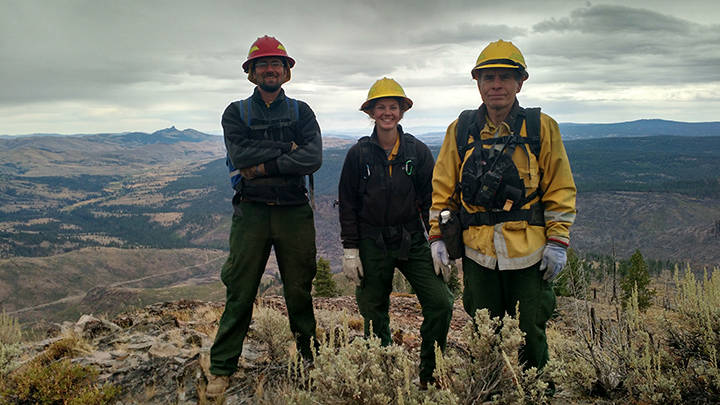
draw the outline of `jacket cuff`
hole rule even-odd
[[[268,176],[275,176],[280,175],[279,167],[278,166],[277,161],[274,159],[264,163],[264,165],[265,171]]]
[[[550,237],[548,238],[547,239],[547,243],[553,244],[562,247],[567,250],[569,247],[569,241],[564,240],[564,238]]]
[[[283,154],[285,154],[289,153],[292,149],[292,142],[283,142],[281,145],[280,149]]]

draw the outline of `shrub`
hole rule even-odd
[[[17,367],[17,363],[16,359],[21,353],[21,345],[17,343],[15,344],[5,344],[0,341],[0,376],[4,375],[15,369]]]
[[[636,284],[627,297],[622,312],[618,308],[616,319],[596,319],[587,302],[576,301],[574,314],[570,314],[569,319],[574,321],[575,337],[552,334],[551,345],[556,352],[546,369],[567,387],[573,386],[590,396],[624,400],[637,403],[664,403],[671,404],[716,402],[720,394],[720,375],[717,352],[720,347],[720,271],[716,270],[711,277],[698,281],[688,267],[681,282],[677,271],[675,281],[678,286],[675,311],[665,311],[660,323],[662,330],[653,328],[641,308],[641,294]]]
[[[71,363],[71,358],[81,352],[86,351],[86,343],[74,335],[68,335],[52,344],[41,354],[0,380],[0,396],[9,404],[104,404],[113,403],[113,399],[120,393],[119,388],[110,385],[100,386],[96,383],[99,372],[95,368]]]
[[[37,363],[21,372],[10,375],[8,379],[0,383],[0,394],[11,404],[72,404],[81,405],[114,403],[113,399],[119,394],[119,388],[111,386],[98,386],[95,382],[99,373],[96,369],[80,365],[73,364],[68,359],[43,366]]]
[[[720,350],[720,270],[715,267],[710,278],[705,271],[702,281],[697,279],[689,267],[685,271],[683,280],[679,280],[679,272],[675,272],[676,282],[679,287],[679,293],[676,301],[677,309],[677,317],[665,317],[664,326],[668,336],[667,343],[673,356],[671,362],[679,368],[676,373],[683,380],[677,385],[681,388],[683,398],[695,402],[714,402],[720,395],[720,371],[718,367],[718,354]]]
[[[6,314],[4,310],[0,317],[0,344],[11,345],[21,342],[22,334],[20,324],[16,321],[18,319]]]
[[[273,309],[265,307],[256,307],[254,310],[253,332],[256,339],[266,345],[269,355],[272,359],[282,361],[288,360],[290,353],[290,349],[295,341],[290,330],[287,317]]]
[[[662,398],[662,402],[673,402],[672,394],[675,384],[671,378],[666,385],[669,395],[664,395],[660,386],[654,382],[667,360],[667,355],[649,332],[640,315],[637,289],[634,289],[627,300],[625,310],[617,313],[617,319],[596,319],[586,302],[577,301],[574,310],[569,318],[576,321],[573,325],[576,339],[566,339],[553,345],[556,349],[556,359],[551,361],[549,365],[550,372],[562,377],[561,381],[568,386],[574,386],[588,395],[614,399],[624,397],[629,393],[640,399],[648,400],[647,395],[657,394],[655,400]]]
[[[4,375],[12,370],[17,366],[17,362],[15,360],[21,352],[21,347],[20,343],[22,336],[20,325],[15,318],[6,314],[4,310],[0,317],[0,375]]]
[[[459,398],[459,403],[467,404],[491,401],[495,403],[544,403],[548,400],[545,391],[549,384],[542,381],[535,367],[524,371],[519,361],[519,352],[524,342],[522,330],[520,331],[518,318],[507,315],[503,318],[491,318],[487,309],[477,311],[473,322],[468,322],[463,329],[463,340],[467,342],[467,346],[457,350],[448,351],[444,358],[437,349],[436,358],[437,366],[436,375],[442,387],[446,387]]]
[[[417,355],[408,356],[408,352],[400,345],[382,346],[379,338],[372,336],[367,339],[360,337],[350,341],[347,335],[340,331],[340,337],[332,334],[321,344],[314,362],[314,368],[310,373],[312,396],[316,403],[389,404],[413,404],[432,403],[457,404],[457,397],[450,392],[432,389],[426,393],[421,393],[412,381],[417,377],[416,368]],[[337,330],[346,332],[350,329],[346,326]]]

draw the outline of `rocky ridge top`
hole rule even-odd
[[[111,320],[102,319],[91,315],[83,315],[76,323],[68,322],[53,325],[48,331],[46,340],[25,344],[24,357],[29,360],[41,354],[45,348],[71,333],[81,337],[88,343],[86,353],[74,358],[72,362],[100,369],[99,384],[108,383],[120,387],[122,392],[119,404],[195,404],[204,402],[204,388],[207,382],[210,348],[224,304],[185,300],[153,304],[142,309],[122,314]],[[391,325],[396,343],[404,345],[408,350],[419,350],[419,330],[422,319],[421,308],[415,296],[394,293],[391,297]],[[243,372],[254,368],[267,359],[268,354],[263,346],[254,336],[253,323],[244,344],[239,370],[232,378],[225,400],[225,404],[252,403],[254,381],[246,379]],[[316,317],[321,318],[323,313],[344,313],[354,320],[355,327],[351,327],[352,338],[362,335],[362,322],[354,297],[344,296],[335,298],[314,298]],[[470,320],[457,300],[448,344],[458,341],[462,327]],[[258,298],[256,304],[260,307],[272,308],[286,315],[284,299],[278,296]],[[319,320],[318,328],[324,323]]]

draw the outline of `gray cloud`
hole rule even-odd
[[[583,76],[595,80],[603,76],[607,80],[623,83],[638,81],[653,82],[659,86],[676,84],[678,79],[684,82],[698,82],[707,80],[720,81],[720,71],[714,67],[720,65],[720,25],[702,25],[644,9],[619,6],[600,5],[573,10],[568,17],[556,19],[552,18],[533,25],[532,29],[533,35],[545,35],[556,37],[556,41],[542,43],[536,51],[547,57],[569,61],[572,69],[574,64],[586,72]]]
[[[645,9],[611,5],[596,5],[571,11],[570,16],[557,19],[553,18],[533,25],[533,31],[537,33],[556,31],[562,32],[571,31],[587,34],[603,34],[624,35],[636,33],[642,34],[655,33],[669,33],[682,34],[687,33],[691,26],[697,25],[684,20]]]
[[[229,101],[246,96],[253,90],[241,68],[251,42],[265,34],[278,37],[297,61],[287,93],[310,102],[324,127],[331,131],[368,127],[366,118],[356,111],[372,82],[384,76],[395,77],[417,103],[406,121],[445,127],[461,109],[476,106],[481,101],[468,73],[481,49],[489,42],[501,38],[515,42],[525,54],[531,76],[520,96],[521,102],[541,106],[561,121],[607,122],[655,117],[680,120],[719,120],[720,97],[720,24],[710,11],[716,7],[713,0],[687,0],[681,4],[639,0],[630,8],[620,0],[608,0],[596,5],[564,0],[503,2],[414,0],[386,1],[317,0],[253,2],[244,0],[121,2],[60,0],[49,2],[0,0],[0,52],[2,63],[0,83],[0,134],[43,132],[91,132],[152,131],[172,124],[217,133],[219,114]]]

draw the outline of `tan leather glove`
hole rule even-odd
[[[353,281],[358,287],[361,286],[361,280],[364,275],[362,263],[359,256],[359,249],[355,248],[345,248],[343,256],[343,272],[347,278]]]

